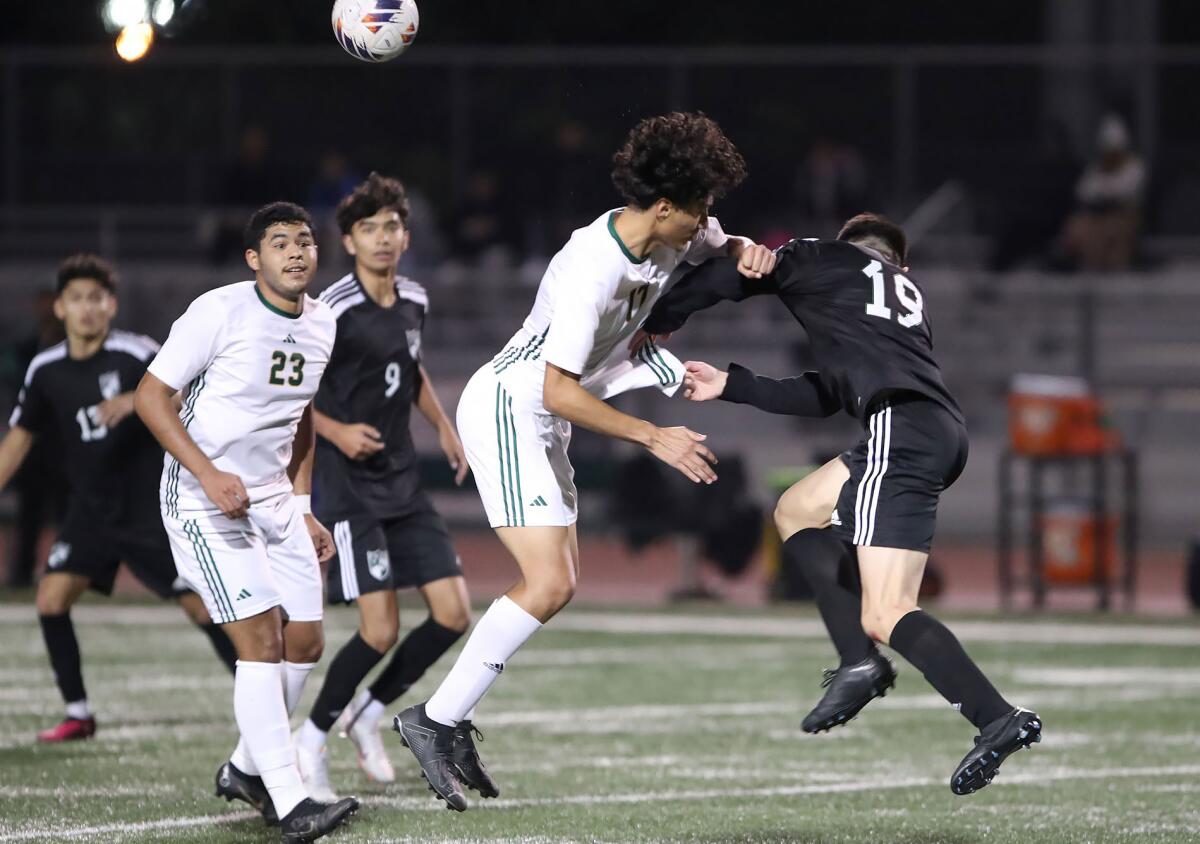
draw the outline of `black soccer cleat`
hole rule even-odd
[[[425,714],[424,704],[417,704],[404,710],[394,718],[393,728],[400,736],[401,743],[410,750],[419,763],[424,777],[437,798],[445,801],[448,808],[461,812],[466,810],[468,804],[458,778],[458,769],[453,760],[453,745],[455,728],[435,722]]]
[[[463,784],[476,791],[484,798],[494,798],[499,796],[499,789],[489,774],[478,754],[472,733],[481,741],[485,740],[482,733],[469,720],[459,721],[454,730],[451,754],[452,761]]]
[[[997,774],[1000,766],[1008,756],[1020,749],[1042,740],[1042,719],[1034,712],[1018,707],[987,725],[975,739],[975,747],[962,760],[952,775],[950,783],[953,793],[961,796],[970,794],[988,785]]]
[[[313,841],[326,835],[346,823],[359,807],[359,801],[353,797],[348,797],[329,804],[322,803],[306,798],[283,819],[281,824],[283,844],[300,844]]]
[[[802,729],[808,733],[819,733],[848,722],[876,697],[884,697],[887,691],[895,686],[896,672],[890,660],[875,649],[867,658],[855,664],[825,671],[822,685],[828,689],[817,705],[803,720]]]
[[[230,762],[226,761],[217,771],[215,783],[215,796],[224,797],[227,801],[240,800],[262,813],[265,822],[269,825],[278,825],[279,820],[269,793],[260,777],[244,773]]]

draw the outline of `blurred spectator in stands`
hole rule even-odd
[[[864,210],[868,203],[868,181],[865,163],[857,149],[827,137],[817,137],[797,173],[796,190],[801,212],[808,220],[808,226],[816,228],[824,237],[827,229],[835,231],[842,221]]]
[[[597,208],[605,208],[616,204],[616,198],[604,168],[596,165],[607,161],[606,151],[598,147],[586,125],[576,119],[568,119],[561,123],[556,130],[551,161],[541,163],[540,173],[551,176],[554,181],[552,201],[545,210],[551,214],[546,231],[545,242],[533,245],[533,250],[543,255],[551,255],[569,239],[573,231],[590,223],[595,216]]]
[[[501,201],[499,179],[491,169],[477,169],[468,177],[464,193],[456,204],[448,223],[454,258],[471,263],[504,266],[510,265],[514,258],[514,241],[511,224],[516,216],[510,209],[505,209]]]
[[[274,200],[285,198],[281,192],[283,181],[278,170],[271,162],[270,155],[271,143],[269,134],[262,125],[250,124],[241,133],[236,159],[226,167],[218,204],[227,210],[216,218],[207,236],[211,240],[210,255],[215,264],[242,260],[242,231],[247,210],[259,207]]]
[[[1073,152],[1068,132],[1059,121],[1049,121],[1041,127],[1037,147],[1029,161],[1006,176],[1002,183],[996,209],[996,240],[991,264],[994,271],[1006,271],[1031,258],[1047,258],[1054,250],[1064,222],[1074,207],[1075,184],[1080,166]]]
[[[1081,269],[1114,271],[1129,269],[1132,260],[1140,224],[1146,177],[1144,162],[1132,149],[1129,132],[1123,120],[1115,114],[1109,114],[1101,122],[1098,133],[1096,157],[1085,169],[1076,186],[1076,211],[1068,218],[1063,235],[1063,250]]]
[[[363,181],[363,177],[352,168],[347,158],[338,150],[328,150],[320,160],[316,177],[309,187],[306,208],[314,215],[324,214],[335,208],[342,198],[352,192],[357,185]]]
[[[23,588],[31,586],[38,559],[39,541],[43,527],[61,516],[64,500],[65,485],[57,452],[52,442],[45,438],[37,438],[11,485],[16,497],[15,530],[9,550],[6,584],[9,588]],[[64,340],[62,325],[53,312],[54,292],[45,289],[35,292],[32,302],[33,329],[5,351],[9,398],[14,405],[30,362],[39,351]]]

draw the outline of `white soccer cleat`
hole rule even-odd
[[[335,803],[339,798],[331,787],[328,758],[325,747],[321,748],[320,752],[316,752],[303,745],[299,740],[295,740],[297,763],[302,780],[310,798],[320,803]]]
[[[379,721],[362,715],[361,708],[356,712],[353,707],[347,707],[334,725],[334,729],[337,733],[350,739],[356,748],[360,768],[371,781],[387,784],[395,782],[395,772],[386,752],[379,729]]]

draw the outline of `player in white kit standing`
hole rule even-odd
[[[640,362],[665,380],[673,374],[656,346],[630,344],[644,319],[680,267],[720,256],[736,257],[744,275],[758,278],[773,267],[774,255],[762,246],[726,235],[709,211],[712,201],[743,181],[745,161],[714,121],[701,114],[673,113],[639,122],[614,158],[613,182],[627,203],[578,230],[552,260],[542,280],[531,313],[503,350],[473,375],[460,398],[456,421],[490,524],[520,567],[521,579],[480,618],[454,666],[431,698],[398,714],[394,726],[419,763],[434,793],[459,812],[468,806],[460,782],[490,797],[499,791],[483,769],[468,732],[455,727],[473,719],[474,708],[525,641],[569,602],[575,591],[579,568],[576,491],[567,452],[572,424],[639,445],[695,482],[713,483],[715,458],[703,444],[704,436],[682,427],[663,428],[613,409],[600,398],[612,393],[605,374],[611,361],[634,347]]]
[[[197,298],[177,321],[136,391],[136,411],[167,452],[160,491],[162,513],[178,571],[234,642],[239,657],[235,674],[234,711],[241,738],[232,758],[217,771],[217,796],[244,800],[281,825],[283,842],[313,841],[342,824],[359,806],[354,797],[323,805],[310,799],[301,782],[288,719],[322,650],[322,579],[318,559],[333,555],[332,537],[310,514],[309,499],[315,443],[311,404],[335,340],[336,322],[328,307],[305,294],[318,262],[310,215],[297,205],[276,202],[257,210],[246,226],[246,259],[256,279],[214,289]],[[183,409],[177,412],[173,396],[183,390]]]

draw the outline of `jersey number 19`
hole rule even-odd
[[[906,312],[897,317],[897,321],[902,327],[911,328],[917,326],[923,321],[923,298],[919,290],[912,282],[902,275],[898,273],[893,275],[895,297]],[[881,262],[873,260],[861,271],[873,281],[872,300],[866,304],[866,314],[876,317],[891,320],[893,313],[892,309],[886,305],[885,278]]]

